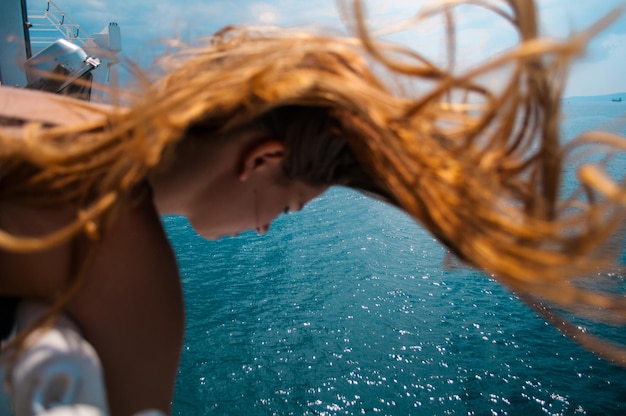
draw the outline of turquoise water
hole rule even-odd
[[[345,189],[333,189],[300,212],[279,218],[265,237],[253,233],[209,243],[196,236],[183,218],[164,218],[179,259],[186,296],[188,328],[174,405],[175,415],[324,415],[347,414],[421,415],[626,415],[626,370],[604,362],[562,336],[492,280],[478,272],[463,268],[443,268],[444,251],[433,239],[399,211]],[[626,111],[626,105],[613,103],[565,103],[564,135],[569,136],[601,125],[626,133],[620,118]],[[625,338],[623,328],[613,331],[614,336]]]

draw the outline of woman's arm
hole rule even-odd
[[[114,222],[95,247],[95,256],[82,287],[65,310],[77,324],[97,352],[102,362],[111,412],[115,415],[128,415],[152,407],[168,413],[171,405],[184,329],[184,309],[179,277],[175,258],[151,199],[147,197],[118,209]],[[64,286],[74,267],[73,261],[80,257],[75,251],[86,253],[89,243],[83,241],[77,251],[76,244],[65,244],[40,252],[25,254],[0,251],[0,278],[2,294],[51,302]],[[109,108],[52,94],[1,86],[0,91],[0,118],[40,122],[47,124],[65,124],[98,121]],[[6,231],[19,235],[38,236],[52,231],[76,218],[75,208],[65,206],[28,208],[2,201],[0,205],[0,226]],[[14,128],[20,134],[20,125]]]

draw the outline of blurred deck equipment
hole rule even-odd
[[[106,102],[106,94],[97,86],[117,85],[117,75],[116,64],[120,62],[116,55],[122,50],[121,33],[119,25],[113,22],[107,24],[101,32],[89,35],[51,0],[30,0],[30,8],[26,9],[26,0],[3,0],[0,5],[0,84],[18,87],[37,89],[74,96],[78,98],[100,102]]]

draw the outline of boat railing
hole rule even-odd
[[[79,46],[83,46],[91,36],[81,31],[81,27],[77,24],[51,0],[47,0],[46,8],[44,10],[28,8],[28,21],[31,45],[38,47],[49,45],[60,37],[71,41]]]

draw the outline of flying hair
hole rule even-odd
[[[626,324],[626,296],[612,292],[594,281],[612,273],[616,286],[622,278],[615,260],[621,250],[626,209],[626,185],[623,176],[610,175],[604,167],[626,150],[625,137],[607,132],[590,132],[564,144],[560,138],[561,99],[568,68],[593,36],[617,17],[617,10],[586,30],[562,40],[541,38],[535,2],[527,0],[434,0],[398,28],[418,28],[434,15],[442,17],[446,31],[441,43],[447,57],[439,64],[416,50],[387,40],[369,28],[364,1],[342,1],[339,5],[352,36],[307,33],[284,29],[257,27],[227,27],[199,44],[178,46],[160,59],[157,74],[137,72],[140,87],[125,107],[97,108],[102,117],[84,123],[61,126],[26,123],[19,138],[0,129],[0,198],[38,206],[69,202],[76,206],[76,220],[51,234],[27,238],[0,231],[0,249],[22,253],[41,250],[80,235],[100,240],[120,204],[128,203],[134,189],[175,156],[177,142],[189,138],[218,141],[236,129],[258,124],[276,132],[301,150],[294,152],[287,174],[311,182],[350,186],[378,196],[407,212],[463,262],[495,278],[555,326],[595,353],[626,366],[626,349],[585,332],[567,318],[571,314],[615,325]],[[455,10],[459,7],[476,7],[498,17],[517,33],[516,45],[469,68],[458,63],[463,54],[457,47]],[[566,194],[562,187],[565,167],[583,150],[602,159],[577,165],[578,189]],[[80,284],[83,265],[50,312],[38,325],[50,324]],[[311,108],[317,120],[303,127]],[[501,81],[496,86],[484,81],[492,76]],[[88,103],[70,102],[75,106],[91,107]],[[319,158],[331,153],[337,156],[331,160]],[[290,114],[288,121],[276,114]]]

